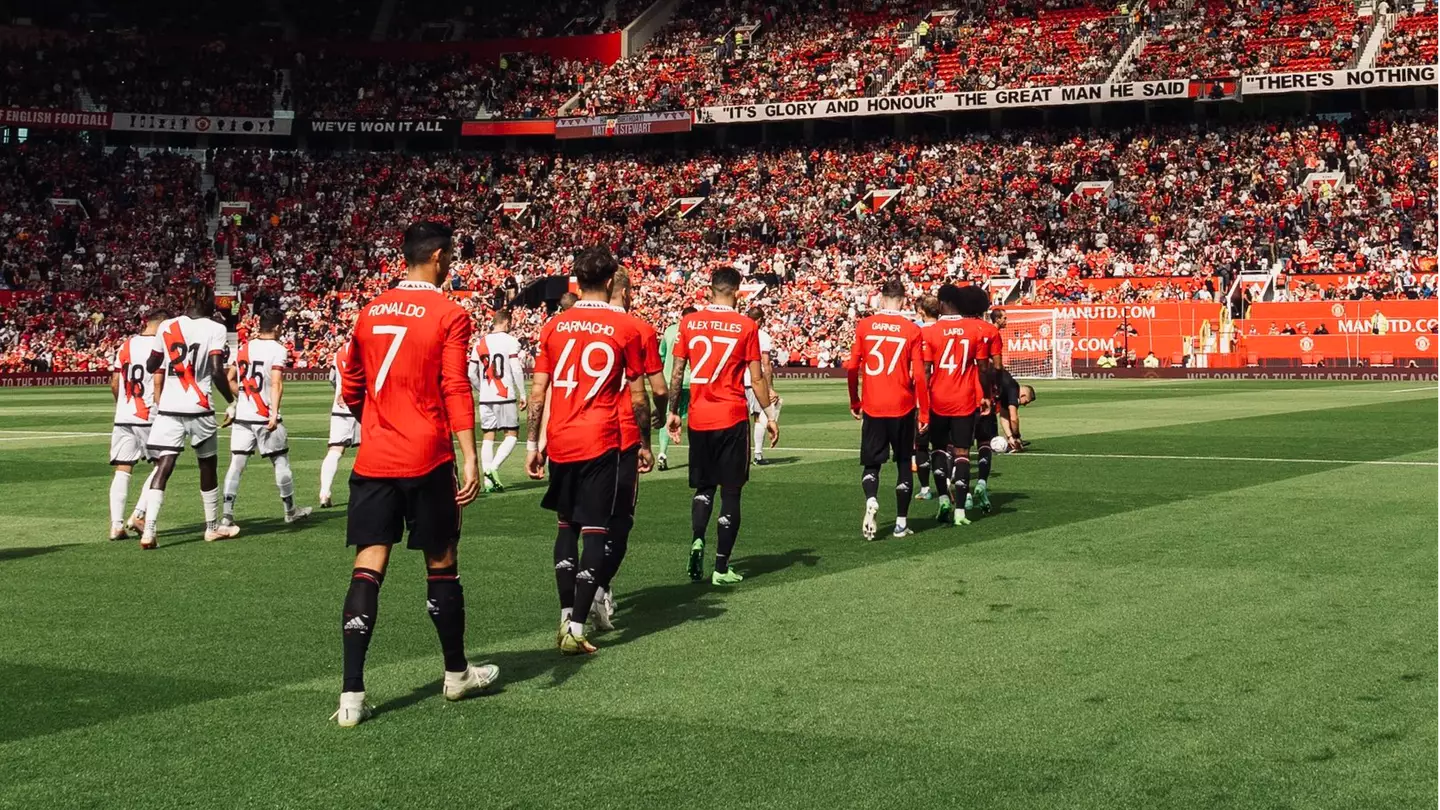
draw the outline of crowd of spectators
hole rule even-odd
[[[1437,60],[1437,27],[1440,23],[1434,0],[1430,0],[1422,12],[1400,17],[1381,46],[1381,50],[1377,58],[1377,66],[1435,65]]]
[[[217,199],[249,202],[250,213],[229,219],[214,236],[213,251],[228,258],[245,301],[278,300],[291,312],[299,351],[308,364],[322,363],[359,303],[385,287],[401,269],[397,236],[412,219],[439,216],[458,229],[452,286],[482,320],[496,307],[515,303],[535,278],[568,274],[570,257],[581,245],[608,244],[636,278],[641,313],[664,322],[697,297],[712,266],[733,263],[753,285],[783,352],[816,364],[844,355],[850,326],[880,279],[898,274],[923,291],[947,281],[983,283],[996,276],[1017,281],[1021,303],[1223,299],[1240,273],[1345,274],[1371,278],[1360,294],[1403,294],[1405,275],[1433,262],[1436,248],[1436,122],[1423,114],[1214,126],[1141,126],[1125,130],[1000,132],[956,137],[721,148],[686,153],[510,151],[426,154],[358,153],[328,155],[222,148],[209,160]],[[60,293],[79,290],[153,291],[208,268],[196,164],[175,156],[97,155],[39,144],[0,154],[0,238],[6,286]],[[47,202],[50,197],[82,198],[91,218],[79,222]],[[675,203],[681,196],[705,200],[682,218]],[[1316,172],[1343,172],[1342,183],[1312,182]],[[522,334],[543,316],[526,310],[518,320]],[[899,192],[882,206],[873,192]]]
[[[835,0],[818,4],[801,0],[729,0],[715,3],[687,0],[640,54],[613,63],[583,92],[580,110],[596,114],[635,110],[687,108],[718,105],[863,96],[877,90],[909,54],[898,49],[904,34],[929,6],[916,0]]]
[[[1133,20],[1111,8],[1072,0],[1046,0],[1040,3],[974,4],[950,17],[939,18],[927,34],[925,50],[902,84],[902,92],[938,92],[1102,83],[1134,37]]]
[[[1144,46],[1134,59],[1128,74],[1134,80],[1214,78],[1257,73],[1343,70],[1361,51],[1367,29],[1358,16],[1356,4],[1345,0],[1268,0],[1257,5],[1226,0],[1203,0],[1192,13],[1172,18],[1147,34]]]
[[[0,371],[102,369],[116,340],[134,329],[145,309],[165,301],[191,278],[213,279],[214,264],[206,243],[203,203],[199,193],[200,166],[189,158],[160,152],[143,155],[127,148],[105,153],[74,143],[52,144],[33,142],[0,149],[0,296],[16,290],[23,294],[0,307]]]

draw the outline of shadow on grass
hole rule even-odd
[[[4,549],[0,549],[0,562],[5,562],[43,555],[69,548],[71,544],[56,544],[47,546],[20,547]]]

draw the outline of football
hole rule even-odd
[[[1002,436],[997,436],[991,439],[990,446],[995,453],[1007,453],[1009,450],[1009,443],[1007,438]]]

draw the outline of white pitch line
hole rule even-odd
[[[1420,392],[1424,391],[1433,392],[1440,390],[1440,387],[1434,386],[1426,386],[1428,387],[1400,389],[1390,393],[1399,393]]]
[[[1020,454],[1005,454],[1009,457],[1139,460],[1202,461],[1344,465],[1397,466],[1430,467],[1440,466],[1440,461],[1378,460],[1264,457],[1176,455],[1160,454],[1078,453],[1032,451]],[[1,441],[40,440],[55,438],[100,437],[110,438],[111,433],[91,432],[44,433],[32,431],[16,431],[0,429],[0,433],[25,433],[34,435],[0,438]],[[768,449],[787,452],[821,452],[859,455],[859,448],[812,447],[782,446]],[[304,441],[328,441],[328,436],[301,436],[291,435],[289,439]]]

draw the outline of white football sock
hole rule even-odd
[[[146,514],[147,502],[147,494],[151,487],[156,473],[153,467],[142,485],[141,489],[132,518],[136,520],[142,520]]]
[[[571,608],[561,608],[561,616],[562,622],[568,623],[574,610]]]
[[[217,489],[201,492],[203,506],[206,525],[207,530],[212,530],[216,528],[219,514],[220,491]]]
[[[896,518],[895,526],[896,530],[903,530],[907,528],[908,518],[903,516]]]
[[[569,622],[568,627],[570,634],[579,637],[584,637],[584,624],[581,622],[577,622],[572,619]]]
[[[495,442],[491,439],[482,439],[481,456],[481,467],[482,473],[488,473],[493,470]]]
[[[866,507],[869,508],[874,507],[872,508],[878,509],[879,507],[878,498],[866,498]]]
[[[145,519],[144,536],[150,538],[155,536],[158,517],[165,498],[164,490],[156,489],[150,489],[144,494],[147,505]]]
[[[322,462],[321,470],[320,493],[322,499],[331,497],[333,481],[337,475],[340,458],[343,453],[343,448],[331,447]]]
[[[492,468],[492,471],[498,471],[513,450],[517,443],[517,437],[513,435],[506,435],[501,442],[499,447],[495,454]]]
[[[131,477],[131,472],[115,470],[109,492],[110,513],[112,526],[117,527],[123,526],[124,515],[128,493],[128,488]]]
[[[756,416],[753,428],[752,445],[754,458],[758,459],[763,457],[763,448],[766,431],[769,421],[768,417],[763,411]]]
[[[237,454],[232,454],[230,464],[224,480],[224,515],[228,518],[233,518],[235,501],[238,497],[238,493],[242,477],[248,462],[248,456]]]
[[[293,500],[294,492],[293,472],[287,455],[279,455],[272,459],[275,476],[275,481],[287,515],[293,512],[294,508]]]

